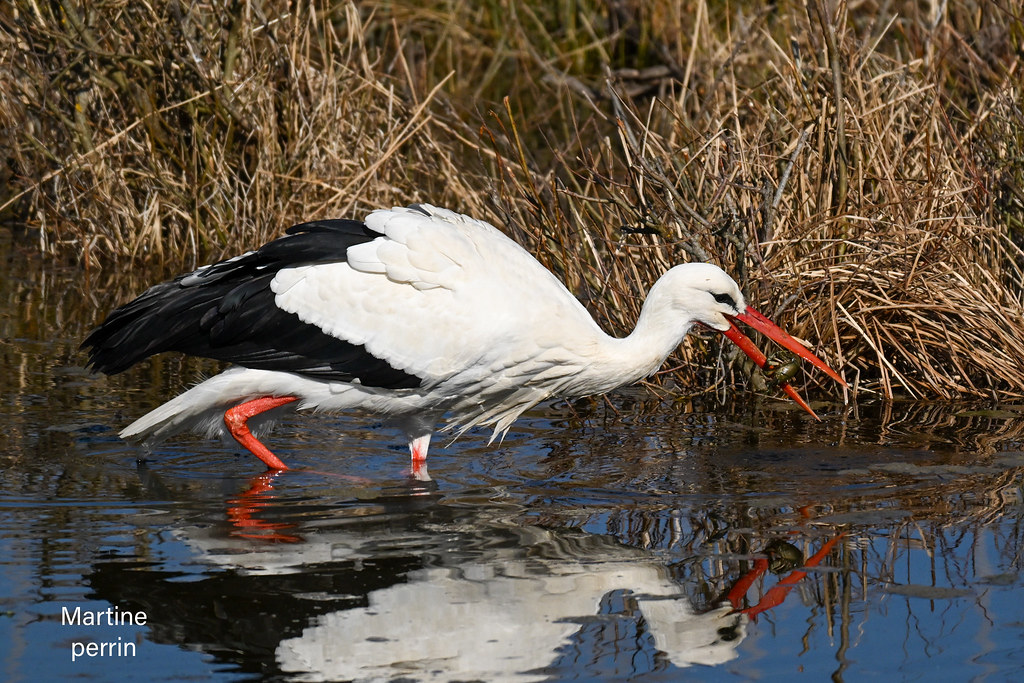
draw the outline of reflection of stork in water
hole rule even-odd
[[[522,674],[571,658],[574,672],[609,664],[584,661],[599,651],[618,650],[625,663],[638,656],[649,662],[659,652],[676,666],[715,665],[732,660],[745,633],[746,618],[727,605],[698,615],[681,586],[670,578],[667,569],[642,551],[623,546],[611,538],[472,519],[439,529],[437,534],[406,532],[363,534],[321,527],[304,531],[299,524],[287,530],[271,519],[266,489],[251,501],[243,535],[222,536],[208,527],[179,529],[177,535],[201,553],[199,559],[236,570],[238,576],[314,573],[334,562],[360,562],[397,552],[427,553],[438,565],[408,571],[401,582],[369,592],[362,601],[350,596],[323,596],[328,601],[342,597],[353,606],[317,616],[298,636],[280,641],[275,651],[279,668],[304,680],[388,680],[406,675],[416,680],[544,680],[547,676]],[[262,517],[267,543],[253,543],[254,519]],[[233,513],[237,518],[245,502],[241,496],[232,500]],[[389,542],[401,550],[388,551]]]
[[[659,653],[675,666],[716,665],[735,659],[750,617],[778,604],[803,573],[795,570],[753,608],[741,609],[742,598],[768,568],[768,560],[758,560],[725,596],[721,606],[702,614],[695,610],[683,585],[670,578],[667,569],[647,553],[622,545],[610,537],[516,525],[488,519],[486,510],[428,531],[358,533],[348,522],[342,528],[275,520],[272,484],[274,475],[267,474],[230,502],[228,536],[205,528],[184,527],[177,532],[208,562],[235,569],[239,575],[299,575],[340,562],[361,562],[392,554],[428,554],[430,565],[403,573],[401,581],[371,591],[364,596],[324,596],[325,601],[344,597],[349,607],[319,615],[298,636],[282,640],[276,647],[277,666],[306,680],[384,680],[405,675],[420,680],[480,679],[489,681],[546,679],[544,672],[571,660],[573,672],[607,672],[607,661],[595,662],[599,652],[619,652],[624,662],[638,656],[646,661]],[[833,539],[805,564],[815,565],[833,548]]]
[[[232,362],[236,365],[198,385],[127,426],[121,436],[153,442],[187,429],[231,436],[273,469],[288,469],[251,431],[287,411],[364,411],[394,419],[408,438],[414,473],[424,479],[427,448],[436,424],[447,416],[451,427],[490,426],[499,438],[526,409],[552,397],[600,394],[654,373],[696,323],[724,334],[762,367],[767,359],[735,325],[740,320],[846,384],[828,365],[746,303],[738,285],[717,266],[685,263],[669,270],[652,286],[632,335],[618,340],[605,334],[560,281],[517,244],[489,224],[427,205],[370,212],[363,220],[327,220],[295,226],[285,236],[258,249],[155,286],[112,313],[84,342],[92,369],[115,374],[158,352],[175,351]],[[813,415],[794,389],[779,375],[783,389]]]
[[[746,617],[726,606],[699,615],[661,565],[640,559],[592,557],[533,560],[522,557],[522,549],[511,558],[494,557],[449,568],[426,568],[408,573],[408,582],[369,593],[367,606],[320,615],[299,637],[283,641],[277,649],[277,659],[283,671],[307,672],[309,680],[388,680],[403,673],[419,681],[476,680],[547,680],[549,675],[523,675],[557,665],[561,657],[572,659],[574,671],[586,671],[598,663],[586,660],[602,650],[626,650],[642,656],[645,631],[655,649],[676,666],[717,665],[732,660],[745,633]],[[599,647],[581,644],[594,637],[603,640]],[[534,528],[526,532],[540,536],[550,533]]]

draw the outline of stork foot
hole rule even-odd
[[[294,401],[299,397],[292,396],[274,397],[268,396],[244,402],[226,411],[224,415],[225,424],[234,439],[241,445],[262,461],[272,470],[288,470],[287,466],[251,433],[247,423],[252,417]]]

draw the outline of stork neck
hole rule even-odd
[[[652,301],[653,297],[649,297],[643,307],[633,332],[621,341],[626,348],[626,356],[637,359],[638,379],[650,375],[660,367],[668,356],[679,346],[692,326],[692,322],[680,319],[669,307],[659,305],[656,300]]]
[[[608,338],[604,361],[605,371],[610,379],[615,376],[614,386],[630,383],[651,375],[661,367],[665,360],[680,344],[694,323],[679,316],[659,293],[656,285],[648,296],[632,333],[623,338]]]

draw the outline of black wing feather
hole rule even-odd
[[[245,367],[292,372],[324,379],[350,381],[358,379],[364,385],[387,388],[408,388],[420,386],[422,379],[395,368],[368,353],[364,347],[334,337],[276,306],[270,284],[277,272],[284,268],[346,261],[347,248],[381,236],[358,220],[324,220],[297,225],[287,230],[286,235],[244,255],[214,264],[151,287],[137,298],[115,310],[81,344],[89,353],[88,365],[94,370],[113,375],[156,353],[172,351],[236,363]]]

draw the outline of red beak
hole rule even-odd
[[[733,342],[760,367],[764,367],[767,358],[748,337],[739,330],[733,321],[738,320],[747,324],[798,356],[808,361],[826,373],[843,387],[848,385],[836,372],[799,342],[749,305],[744,312],[735,316],[729,316],[731,324],[730,328],[721,332]],[[788,382],[781,385],[784,391],[799,405],[817,419],[820,419]]]

